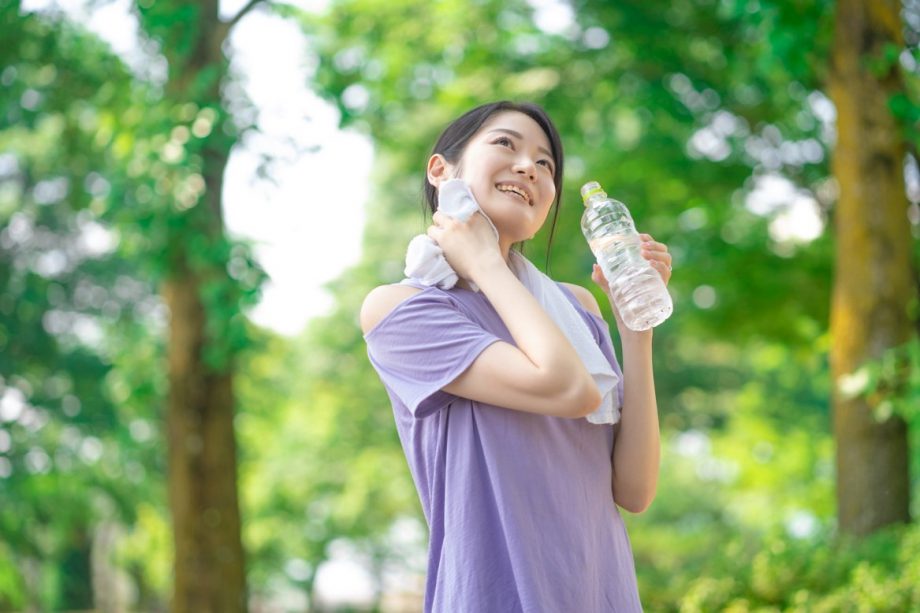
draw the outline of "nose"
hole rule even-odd
[[[518,174],[526,176],[531,181],[536,181],[536,166],[530,156],[524,155],[519,157],[514,166],[513,171]]]

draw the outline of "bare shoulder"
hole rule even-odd
[[[585,309],[599,316],[602,316],[599,305],[595,297],[587,288],[574,284],[562,282],[568,288],[578,300]]]
[[[382,320],[399,304],[413,295],[423,290],[407,285],[391,284],[375,287],[364,299],[360,313],[360,322],[362,331],[366,334]]]

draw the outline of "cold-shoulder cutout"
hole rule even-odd
[[[596,299],[589,289],[575,284],[560,282],[564,286],[569,289],[583,307],[589,312],[599,317],[602,317],[599,305]]]
[[[424,290],[410,285],[396,284],[380,285],[370,291],[363,302],[360,312],[360,324],[364,335],[368,334],[400,304],[408,299]]]

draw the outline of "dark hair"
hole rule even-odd
[[[547,269],[549,264],[549,256],[561,202],[564,158],[562,143],[557,129],[543,108],[533,103],[520,103],[504,100],[482,105],[468,111],[448,125],[436,142],[430,155],[441,154],[449,164],[457,164],[470,140],[491,117],[501,112],[510,111],[522,113],[533,119],[541,128],[548,138],[554,162],[554,182],[556,193],[553,203],[554,207],[553,219],[547,249]],[[432,214],[437,210],[437,189],[429,183],[426,176],[423,184],[425,203]]]

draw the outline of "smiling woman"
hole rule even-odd
[[[534,189],[540,192],[537,196],[548,195],[550,203],[555,205],[552,228],[554,232],[562,188],[563,148],[559,135],[542,109],[525,105],[516,106],[506,102],[481,107],[463,116],[446,129],[433,148],[434,154],[429,161],[427,175],[423,186],[427,207],[433,215],[437,210],[437,186],[440,181],[451,176],[464,178],[482,207],[481,197],[495,189],[523,191],[527,203],[539,205],[546,204],[535,199]],[[465,175],[472,170],[464,167],[463,159],[477,159],[476,172],[488,172],[478,164],[478,155],[486,156],[486,163],[492,165],[515,164],[514,157],[520,163],[533,165],[533,186],[527,171],[532,169],[517,167],[515,171],[495,179],[502,179],[501,183],[487,184],[488,177],[473,178]],[[495,225],[500,222],[488,211],[483,209]],[[538,228],[524,238],[531,238]],[[520,149],[526,145],[530,147],[530,151]],[[545,213],[540,221],[540,226],[546,218]],[[550,245],[553,234],[551,230]]]
[[[631,550],[617,505],[634,513],[646,509],[654,495],[658,472],[659,438],[651,356],[651,332],[633,332],[619,324],[626,373],[615,359],[609,329],[592,294],[583,287],[551,281],[512,247],[534,236],[553,212],[553,226],[558,210],[563,168],[562,142],[550,118],[536,105],[496,102],[473,109],[448,126],[435,145],[426,167],[425,194],[433,223],[426,232],[436,245],[432,253],[456,274],[431,283],[415,278],[371,290],[359,314],[370,359],[389,393],[399,434],[430,530],[425,611],[641,611]],[[671,261],[665,246],[645,237],[643,255],[664,269]],[[473,202],[473,213],[462,221],[445,213],[462,210],[458,203]],[[605,279],[594,275],[594,281],[606,289]]]
[[[500,235],[500,250],[505,254],[513,244],[533,237],[543,224],[553,204],[558,202],[554,169],[556,165],[550,152],[549,138],[536,121],[529,116],[515,111],[504,111],[493,116],[466,146],[463,157],[459,160],[449,161],[444,154],[434,154],[429,161],[427,176],[429,183],[436,188],[444,180],[450,178],[463,178],[485,214],[494,224]],[[528,210],[522,212],[520,204],[528,204]],[[476,160],[465,165],[462,160]]]

